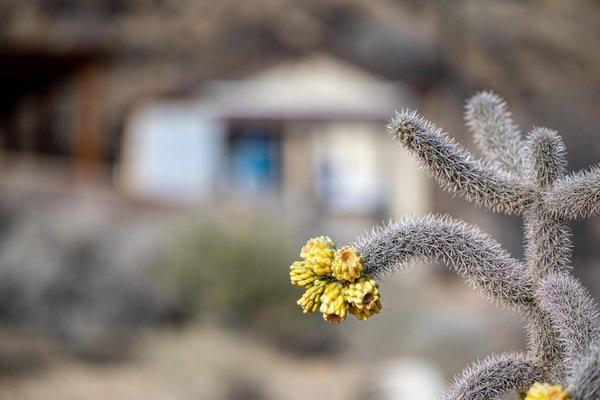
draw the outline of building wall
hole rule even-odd
[[[170,102],[164,101],[140,107],[133,115],[127,128],[120,174],[121,187],[128,193],[135,196],[166,201],[191,201],[212,199],[215,189],[215,177],[218,173],[218,167],[223,149],[223,124],[218,121],[203,117],[196,103],[182,101]]]

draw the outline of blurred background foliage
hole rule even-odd
[[[301,290],[288,284],[289,270],[285,267],[298,257],[300,241],[295,239],[283,220],[257,215],[243,219],[238,211],[192,219],[168,240],[160,265],[161,274],[172,297],[172,305],[185,320],[197,319],[204,322],[211,322],[252,333],[271,341],[287,351],[302,353],[333,351],[338,348],[339,338],[322,324],[318,315],[312,318],[305,318],[299,314],[296,299],[302,295]]]

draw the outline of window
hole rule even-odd
[[[280,188],[281,171],[280,136],[275,127],[262,127],[240,126],[231,129],[228,139],[228,182],[231,189],[236,192],[254,196],[274,193]]]

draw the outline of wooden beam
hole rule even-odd
[[[102,128],[101,102],[103,85],[102,72],[101,68],[94,64],[89,64],[76,73],[75,81],[76,87],[76,108],[74,126],[73,158],[75,179],[87,181],[99,179],[104,168],[103,155]]]

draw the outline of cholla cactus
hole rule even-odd
[[[442,187],[486,208],[523,217],[526,248],[524,261],[514,259],[495,241],[475,227],[447,217],[430,216],[410,219],[375,228],[372,233],[358,238],[352,245],[360,258],[364,274],[377,278],[396,271],[415,261],[441,262],[450,266],[472,286],[480,290],[493,302],[516,309],[524,314],[528,333],[528,352],[492,356],[467,368],[456,380],[444,396],[445,400],[484,400],[500,398],[510,391],[517,391],[530,400],[600,400],[600,319],[596,305],[578,281],[569,274],[571,249],[568,221],[600,214],[600,166],[566,176],[565,148],[559,135],[550,129],[535,128],[524,139],[502,100],[492,93],[484,92],[473,97],[467,104],[466,121],[484,158],[475,158],[434,125],[410,110],[398,113],[388,127],[388,132],[417,158]],[[350,307],[348,311],[361,318],[365,313],[352,302],[362,289],[348,284],[341,289]],[[379,311],[380,303],[376,300],[372,309]]]

